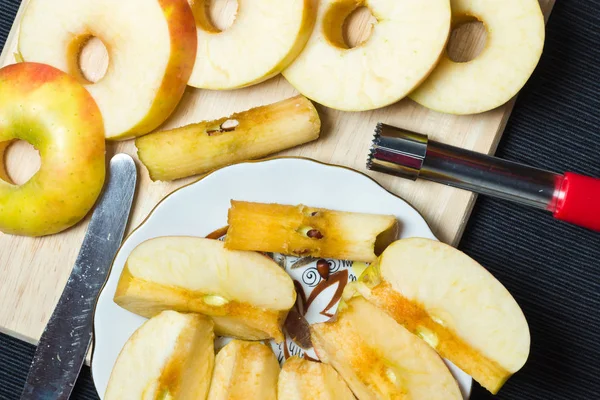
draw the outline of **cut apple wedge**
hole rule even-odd
[[[112,371],[104,399],[109,400],[138,399],[156,399],[165,400],[170,399],[193,400],[206,398],[208,391],[214,363],[214,343],[213,322],[208,318],[199,315],[183,314],[172,311],[165,311],[146,322],[129,338],[118,357]]]
[[[465,62],[455,62],[445,53],[436,68],[422,85],[409,95],[416,102],[430,109],[451,114],[473,114],[488,111],[508,102],[525,84],[533,72],[541,56],[544,44],[545,32],[544,18],[538,0],[505,0],[501,2],[486,0],[451,0],[453,26],[457,27],[468,22],[480,21],[488,32],[486,46],[475,59]]]
[[[388,245],[396,239],[398,234],[398,222],[394,216],[336,211],[300,205],[296,206],[288,205],[256,203],[232,200],[228,216],[229,231],[224,245],[230,249],[272,252],[297,256],[307,256],[367,262],[374,261]]]
[[[278,388],[278,400],[354,400],[355,398],[351,391],[339,375],[330,365],[311,361],[295,356],[288,358],[284,364],[279,377]]]
[[[271,348],[261,342],[250,342],[238,340],[233,340],[220,350],[217,355],[208,400],[247,400],[277,400],[277,385],[280,367],[276,357]]]
[[[21,21],[18,43],[19,56],[24,60],[49,64],[77,78],[86,88],[98,104],[104,119],[106,138],[113,140],[122,140],[148,133],[161,124],[172,112],[182,97],[193,68],[197,46],[193,13],[186,0],[92,0],[82,1],[60,0],[30,0],[27,5]],[[82,48],[92,37],[97,37],[105,46],[108,53],[109,63],[105,75],[95,83],[87,80],[80,69],[79,58]]]
[[[196,62],[189,82],[191,86],[208,89],[233,89],[247,86],[261,82],[278,74],[294,60],[304,47],[312,31],[316,19],[317,0],[297,0],[293,1],[271,0],[254,0],[250,2],[241,2],[235,20],[231,26],[224,31],[217,29],[212,22],[208,14],[209,0],[189,0],[196,20],[198,49]]]
[[[361,297],[347,299],[341,306],[336,319],[330,322],[312,325],[312,339],[316,353],[322,361],[332,365],[345,380],[359,400],[395,399],[462,400],[462,396],[457,383],[441,358],[423,341],[395,322],[390,316]]]
[[[223,336],[231,336],[251,340],[259,340],[273,338],[278,341],[283,340],[282,325],[289,310],[294,304],[296,297],[293,283],[288,274],[271,259],[259,253],[226,250],[220,241],[209,239],[189,237],[159,237],[139,244],[129,255],[119,281],[114,300],[119,306],[142,316],[151,317],[166,309],[184,312],[193,312],[210,316],[214,320],[216,333]]]
[[[400,324],[429,343],[442,357],[447,358],[491,392],[496,393],[509,377],[523,366],[529,354],[530,336],[527,322],[520,308],[507,289],[484,268],[465,254],[445,244],[427,239],[413,238],[398,241],[389,246],[377,262],[371,265],[352,288],[393,317]]]
[[[315,101],[332,108],[348,111],[359,111],[375,109],[394,103],[407,95],[424,80],[435,66],[443,51],[449,35],[451,15],[449,0],[324,0],[320,2],[316,26],[303,52],[282,74],[302,94]],[[358,46],[351,48],[346,44],[342,33],[345,19],[360,6],[367,6],[377,21],[373,28],[371,37]]]

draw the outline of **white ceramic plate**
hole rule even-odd
[[[121,272],[128,256],[139,243],[154,237],[181,235],[202,237],[226,225],[227,213],[231,199],[259,202],[287,204],[301,204],[344,211],[397,215],[400,225],[400,237],[423,237],[435,239],[427,224],[418,212],[403,200],[387,191],[373,180],[365,175],[347,168],[328,165],[305,159],[291,158],[279,158],[266,161],[238,164],[218,170],[168,196],[156,207],[145,221],[125,240],[114,261],[110,275],[97,303],[94,320],[94,346],[92,358],[92,375],[98,394],[103,398],[113,365],[122,347],[133,332],[146,320],[118,306],[112,301]],[[330,272],[325,276],[319,275],[315,261],[294,269],[295,258],[289,257],[279,261],[302,289],[306,298],[313,300],[305,302],[306,309],[301,311],[310,324],[328,319],[327,315],[335,312],[337,304],[329,307],[334,294],[350,280],[354,280],[364,266],[336,260],[327,260]],[[288,354],[303,354],[303,350],[288,338],[283,345],[272,345],[280,361]],[[459,384],[466,400],[469,396],[472,379],[454,366],[449,365]],[[314,353],[309,349],[307,355],[314,358]]]

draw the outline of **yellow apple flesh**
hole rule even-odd
[[[98,104],[104,118],[106,137],[112,140],[121,140],[145,134],[155,129],[170,115],[182,97],[194,64],[197,46],[195,25],[192,11],[185,0],[159,0],[155,1],[137,0],[95,0],[81,1],[59,0],[30,0],[21,21],[18,48],[20,56],[26,61],[34,61],[49,64],[76,77],[86,87]],[[98,37],[108,50],[109,64],[105,75],[95,83],[89,82],[81,73],[78,60],[81,49],[91,37]]]
[[[190,314],[182,314],[172,311],[165,311],[146,322],[129,338],[118,357],[112,371],[104,398],[106,400],[143,399],[154,399],[165,400],[170,399],[187,400],[206,399],[214,364],[214,342],[213,323],[206,317]]]
[[[389,246],[377,262],[370,266],[360,278],[361,283],[353,287],[371,302],[384,310],[400,324],[429,343],[441,356],[450,360],[491,392],[496,393],[509,377],[523,366],[529,354],[530,336],[527,322],[519,306],[506,288],[485,269],[465,254],[445,244],[427,239],[413,238],[398,241]]]
[[[339,375],[330,365],[318,362],[309,361],[305,359],[294,356],[287,359],[283,366],[279,377],[278,388],[278,400],[354,400],[355,398],[351,391]]]
[[[451,0],[452,18],[454,27],[469,21],[478,20],[482,22],[487,31],[487,43],[482,52],[473,60],[465,62],[454,62],[445,53],[436,68],[422,85],[417,88],[410,96],[416,102],[430,109],[451,114],[472,114],[484,112],[495,108],[509,101],[525,84],[533,72],[541,56],[544,44],[545,32],[544,18],[538,0],[505,0],[501,1],[479,0]]]
[[[317,21],[311,37],[302,53],[283,73],[284,77],[305,96],[321,104],[336,109],[348,111],[361,111],[379,108],[396,102],[407,95],[424,80],[435,66],[443,51],[449,35],[451,14],[449,0],[322,0],[319,5]],[[367,6],[377,21],[370,37],[363,43],[350,49],[343,37],[343,26],[348,16],[360,6]]]
[[[361,297],[355,297],[348,300],[340,306],[337,318],[329,322],[313,325],[311,329],[314,348],[321,361],[332,365],[345,380],[359,400],[396,399],[463,400],[457,383],[443,361],[427,344],[400,325],[384,312]]]
[[[278,74],[294,60],[303,49],[312,31],[316,19],[317,0],[259,0],[247,1],[241,0],[235,20],[231,26],[222,32],[213,25],[207,13],[210,0],[189,0],[196,18],[198,50],[194,69],[189,81],[189,85],[200,88],[224,90],[244,87],[264,81]]]
[[[206,400],[277,400],[277,385],[280,368],[278,361],[270,347],[262,343],[233,340],[220,350],[217,355],[209,394]]]
[[[10,234],[33,236],[49,235],[65,230],[80,221],[93,206],[102,189],[105,176],[105,149],[103,120],[97,105],[87,91],[73,78],[51,66],[34,63],[21,63],[0,68],[0,231]],[[19,139],[29,142],[40,152],[41,166],[38,172],[25,183],[21,185],[14,184],[8,175],[3,161],[5,151],[11,142]]]
[[[214,320],[217,334],[251,340],[274,338],[278,341],[283,341],[282,325],[289,310],[295,303],[296,295],[291,278],[279,265],[269,258],[259,253],[226,250],[222,242],[211,239],[188,237],[161,237],[146,241],[136,247],[129,256],[119,281],[114,300],[120,306],[139,315],[149,317],[168,309],[184,312],[193,312],[210,316]]]

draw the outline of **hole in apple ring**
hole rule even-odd
[[[459,63],[468,62],[478,57],[486,46],[487,40],[487,31],[484,23],[475,17],[471,16],[467,16],[453,21],[452,31],[448,42],[447,49],[448,57],[453,61]]]
[[[217,33],[223,32],[231,27],[235,21],[239,5],[237,0],[190,0],[190,2],[196,23],[200,28],[208,32]]]
[[[106,46],[100,38],[90,34],[84,34],[76,37],[69,46],[68,50],[70,63],[68,72],[79,80],[83,84],[90,84],[99,82],[107,73],[109,62],[109,54]]]
[[[0,179],[8,183],[16,185],[22,185],[29,181],[40,169],[41,161],[40,155],[37,149],[32,145],[26,141],[22,140],[12,140],[10,141],[0,142]]]
[[[354,10],[345,20],[342,27],[343,37],[346,44],[349,48],[357,47],[368,41],[372,34],[374,27],[377,23],[377,19],[373,15],[368,7],[362,6]]]
[[[377,22],[376,18],[368,7],[352,1],[333,3],[323,19],[323,27],[326,38],[334,45],[340,48],[351,49],[362,45],[367,42],[372,35]]]

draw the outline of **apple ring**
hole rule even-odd
[[[196,35],[192,11],[185,0],[88,0],[66,1],[30,0],[21,21],[18,49],[22,59],[51,65],[76,77],[93,96],[103,115],[107,139],[120,140],[142,135],[154,130],[170,115],[182,97],[192,70],[196,52]],[[105,76],[95,83],[90,82],[83,76],[77,61],[83,45],[93,36],[100,38],[108,50],[109,63]]]
[[[104,126],[101,114],[93,98],[74,78],[48,65],[33,63],[19,63],[0,69],[0,231],[10,234],[40,236],[59,232],[73,225],[82,219],[92,207],[101,191],[105,176],[105,151]],[[17,186],[10,180],[2,162],[4,151],[12,141],[20,139],[29,142],[39,151],[42,163],[38,172],[26,183]]]
[[[421,83],[435,66],[446,44],[450,29],[451,12],[449,0],[323,0],[319,7],[316,27],[304,50],[291,66],[282,72],[285,78],[304,95],[319,103],[338,110],[355,111],[375,109],[397,102]],[[370,38],[354,48],[349,48],[343,39],[342,30],[344,21],[359,6],[367,6],[377,21]]]
[[[453,114],[475,114],[493,109],[505,103],[515,96],[528,80],[537,65],[542,53],[545,35],[544,18],[537,0],[451,0],[454,26],[475,19],[482,21],[487,30],[487,44],[479,56],[470,61],[461,63],[452,61],[447,55],[443,57],[438,66],[424,83],[410,95],[413,100],[426,107],[438,111]]]
[[[194,69],[188,84],[198,88],[223,90],[245,87],[264,81],[278,74],[292,62],[302,50],[309,38],[315,23],[317,5],[315,0],[239,0],[239,9],[234,24],[223,32],[213,25],[207,13],[210,0],[189,0],[193,10],[197,25],[197,35],[198,49]]]

